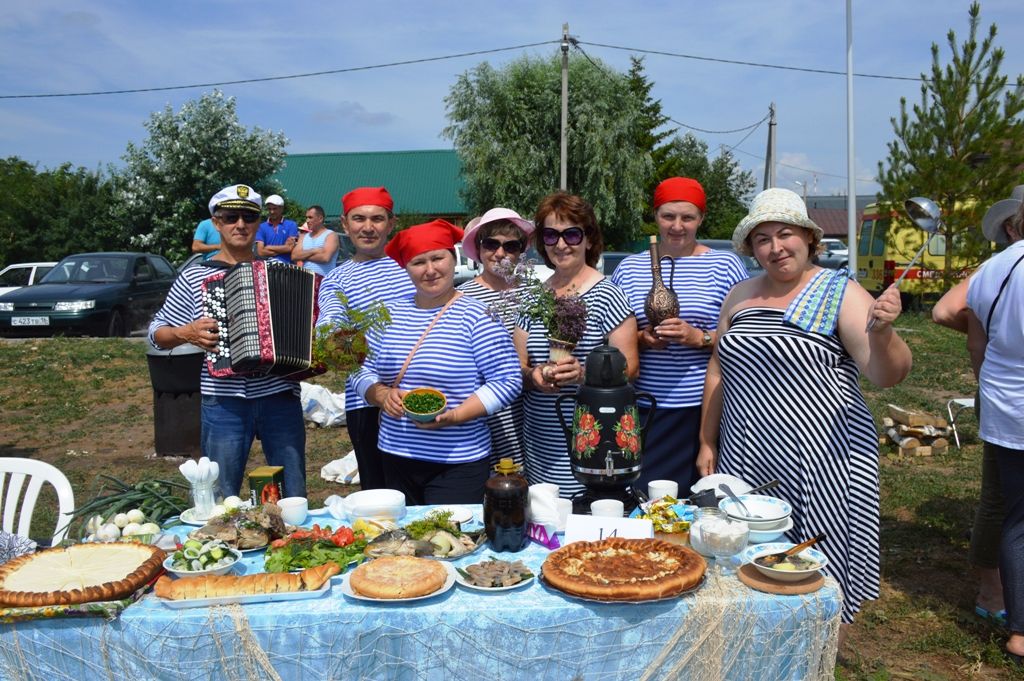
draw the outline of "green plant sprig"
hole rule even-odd
[[[336,296],[346,310],[346,319],[318,327],[314,339],[312,352],[314,364],[347,376],[360,368],[365,360],[371,353],[367,338],[367,333],[384,330],[391,321],[391,316],[386,306],[381,302],[374,303],[365,310],[354,309],[349,306],[348,297],[339,291]]]

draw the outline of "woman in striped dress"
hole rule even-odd
[[[496,312],[510,337],[515,326],[515,311],[512,305],[501,305],[502,297],[514,294],[515,281],[512,272],[525,248],[529,237],[534,232],[534,225],[514,211],[501,207],[492,209],[468,223],[463,240],[463,249],[467,256],[484,267],[482,273],[457,288],[465,294],[480,301]],[[491,465],[495,464],[502,458],[512,458],[518,466],[523,464],[522,441],[523,407],[521,394],[507,407],[489,417],[487,421],[492,440]]]
[[[644,491],[651,480],[674,480],[685,497],[697,477],[696,460],[699,442],[700,409],[706,370],[715,342],[717,322],[722,303],[732,286],[748,276],[743,264],[734,253],[713,250],[697,242],[696,235],[706,211],[705,192],[699,182],[690,178],[674,177],[662,181],[655,190],[653,204],[660,237],[659,252],[665,285],[678,294],[680,314],[652,328],[644,311],[645,301],[653,282],[650,255],[642,252],[625,258],[615,270],[611,280],[623,289],[637,318],[640,369],[635,388],[652,394],[658,402],[653,414],[649,416],[650,405],[640,401],[640,422],[651,421],[644,439],[641,475],[636,484]]]
[[[539,226],[535,236],[537,249],[545,263],[555,271],[546,283],[557,296],[578,294],[586,304],[586,333],[576,344],[571,357],[550,364],[548,333],[543,324],[528,317],[520,317],[513,337],[523,371],[524,393],[524,438],[527,479],[532,484],[546,482],[558,485],[562,497],[567,498],[582,490],[583,486],[575,480],[570,467],[569,448],[555,405],[556,399],[563,394],[574,395],[584,376],[583,365],[588,354],[607,338],[609,344],[619,349],[626,358],[628,379],[634,379],[638,369],[635,317],[623,292],[594,267],[603,248],[602,236],[591,205],[581,198],[561,191],[542,199],[533,222]],[[573,404],[567,400],[562,405],[562,415],[566,423],[573,423]]]
[[[777,477],[782,482],[775,494],[793,505],[791,540],[800,541],[823,531],[828,537],[818,545],[830,560],[825,571],[836,578],[844,592],[842,622],[848,625],[864,600],[876,598],[879,592],[879,495],[877,434],[858,382],[861,371],[879,387],[889,387],[903,380],[911,368],[911,351],[891,326],[901,311],[898,289],[890,288],[875,300],[843,271],[824,270],[813,263],[823,232],[808,216],[801,198],[789,190],[773,188],[759,194],[732,237],[737,253],[754,254],[766,273],[738,284],[726,298],[719,323],[719,342],[707,372],[698,467],[704,476],[718,470],[759,485]]]
[[[455,244],[463,238],[462,230],[440,219],[399,232],[388,244],[385,252],[407,271],[416,289],[415,294],[388,303],[393,322],[385,331],[368,335],[371,354],[354,378],[355,391],[382,411],[379,442],[387,487],[403,491],[409,504],[481,503],[489,470],[490,436],[485,417],[507,406],[521,393],[522,383],[516,355],[507,332],[481,303],[454,290]],[[407,391],[419,387],[434,387],[446,395],[448,408],[428,424],[414,422],[406,416],[401,400]]]

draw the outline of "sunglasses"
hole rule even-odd
[[[544,227],[541,232],[543,242],[547,246],[555,246],[560,238],[569,246],[579,245],[583,241],[585,234],[584,230],[580,227],[570,227],[562,231],[557,230],[552,228]]]
[[[500,248],[504,250],[506,254],[513,255],[521,253],[524,248],[524,242],[517,240],[513,240],[501,241],[497,239],[488,237],[481,240],[480,244],[482,248],[488,251],[495,252]]]
[[[234,225],[239,219],[243,220],[246,224],[252,224],[258,222],[260,218],[259,214],[247,212],[245,213],[227,213],[218,215],[218,220],[226,225]]]

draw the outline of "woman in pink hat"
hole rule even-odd
[[[506,208],[497,207],[468,222],[461,247],[467,256],[484,267],[479,275],[457,287],[460,291],[498,311],[502,322],[511,337],[515,324],[515,309],[500,304],[503,293],[516,287],[513,272],[527,246],[528,240],[534,229],[533,223],[523,218],[516,212]],[[511,458],[519,465],[523,464],[522,440],[523,424],[523,409],[521,396],[506,408],[487,418],[492,440],[491,460],[494,465],[502,458]]]

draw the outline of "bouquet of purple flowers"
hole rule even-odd
[[[498,301],[491,306],[491,313],[500,319],[511,314],[523,314],[541,322],[550,338],[572,345],[578,343],[587,330],[587,309],[585,301],[578,295],[573,293],[557,297],[553,290],[538,279],[534,271],[534,262],[521,261],[514,266],[506,258],[506,279],[513,287],[504,291]]]

